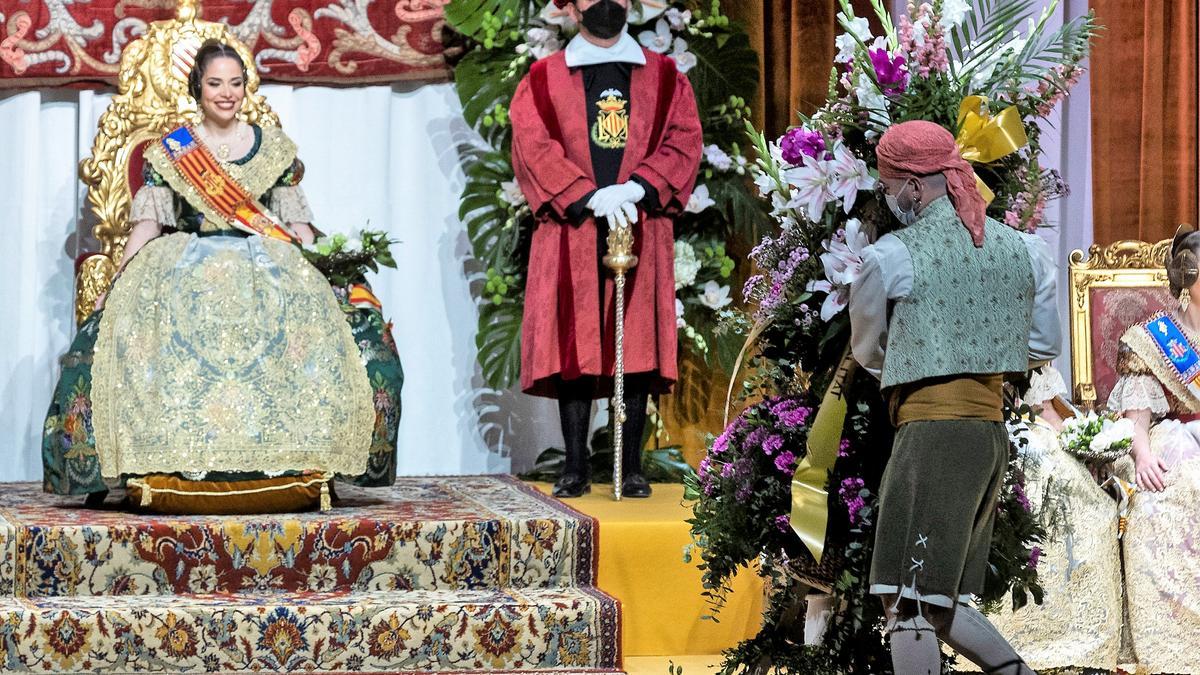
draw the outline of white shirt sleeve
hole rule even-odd
[[[895,236],[885,235],[874,244],[863,249],[860,272],[851,286],[848,307],[851,325],[851,348],[856,361],[877,379],[881,377],[890,316],[891,302],[905,297],[912,292],[913,272],[911,257],[903,243]]]
[[[1028,354],[1030,362],[1051,361],[1061,353],[1061,327],[1059,319],[1058,304],[1057,268],[1046,241],[1035,234],[1022,234],[1031,262],[1035,286],[1035,293],[1031,331],[1029,339]]]

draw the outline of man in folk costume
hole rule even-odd
[[[1001,390],[1004,376],[1054,358],[1060,349],[1055,266],[1044,241],[987,218],[973,171],[960,155],[952,134],[938,125],[920,120],[894,125],[883,135],[876,150],[883,192],[891,210],[906,227],[883,237],[864,251],[861,273],[852,286],[849,305],[855,359],[881,380],[897,430],[892,457],[883,476],[870,590],[884,601],[896,675],[941,673],[939,637],[988,673],[1022,675],[1033,672],[981,613],[966,604],[971,595],[982,593],[997,504],[1009,460],[1009,440],[1003,421]]]
[[[675,312],[673,218],[684,211],[693,187],[703,147],[702,131],[690,83],[670,58],[642,49],[626,32],[628,0],[554,0],[580,25],[579,34],[561,51],[536,63],[517,89],[510,112],[513,128],[512,157],[516,178],[537,220],[531,243],[522,338],[522,389],[534,395],[558,398],[567,461],[553,492],[558,497],[577,497],[590,490],[587,441],[592,400],[612,394],[614,366],[614,281],[602,263],[609,226],[632,226],[638,263],[629,273],[625,288],[624,362],[626,370],[623,496],[646,497],[652,492],[640,469],[648,394],[667,392],[677,375],[677,341]]]

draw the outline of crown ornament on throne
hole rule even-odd
[[[198,50],[207,40],[218,40],[231,46],[241,57],[247,69],[246,96],[238,115],[244,121],[261,126],[279,126],[279,119],[258,91],[260,80],[251,51],[233,35],[225,24],[200,20],[200,0],[178,0],[175,19],[153,22],[145,34],[122,49],[118,77],[118,91],[99,121],[91,156],[81,161],[78,174],[88,189],[87,200],[97,219],[92,231],[101,248],[80,263],[76,281],[75,306],[76,322],[81,322],[90,314],[97,299],[108,289],[115,275],[130,229],[129,214],[133,196],[141,182],[142,148],[182,123],[198,124],[202,118],[196,102],[188,95],[188,77]]]

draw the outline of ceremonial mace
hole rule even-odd
[[[625,308],[624,287],[626,272],[637,265],[638,257],[632,254],[634,241],[631,225],[618,226],[610,220],[610,230],[607,237],[607,252],[603,259],[605,266],[612,270],[615,276],[615,342],[614,391],[611,408],[614,421],[614,436],[613,495],[616,501],[622,500],[623,427],[626,417],[624,398],[624,312]]]

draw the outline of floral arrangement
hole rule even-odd
[[[776,225],[749,254],[760,273],[747,280],[742,292],[751,308],[725,319],[722,329],[743,336],[746,371],[738,394],[746,400],[803,400],[821,417],[820,400],[848,357],[849,323],[845,307],[867,243],[900,226],[876,191],[875,143],[891,124],[917,119],[939,123],[952,132],[982,182],[990,217],[1027,232],[1043,225],[1045,203],[1066,190],[1057,174],[1041,167],[1040,125],[1078,79],[1096,26],[1090,13],[1050,29],[1057,2],[1034,14],[1032,0],[938,0],[910,6],[894,23],[882,0],[873,0],[874,18],[856,17],[848,0],[841,0],[841,27],[826,103],[775,141],[750,128],[757,157],[750,171]],[[828,529],[820,565],[778,522],[790,507],[787,498],[754,482],[775,477],[765,458],[734,466],[758,467],[745,476],[742,468],[726,469],[740,452],[765,454],[765,449],[744,448],[745,415],[714,441],[708,464],[694,483],[692,531],[710,599],[719,610],[732,571],[762,558],[773,581],[768,617],[759,635],[726,653],[725,672],[766,663],[785,671],[809,673],[890,673],[877,599],[867,597],[873,511],[890,432],[876,380],[860,372],[841,384],[849,405],[842,432],[843,447],[827,481]],[[1019,437],[1014,437],[1012,458],[1000,502],[983,603],[995,609],[1008,597],[1014,607],[1041,597],[1035,565],[1045,530],[1025,497]],[[796,643],[795,578],[829,591],[840,610],[818,646]],[[797,432],[763,415],[759,403],[749,408],[771,436]],[[756,486],[748,504],[737,503],[745,480]],[[798,460],[806,453],[804,445],[786,447]],[[1018,140],[996,151],[999,135]],[[1015,422],[1022,413],[1009,405],[1006,415]]]
[[[1083,461],[1090,463],[1103,464],[1111,463],[1129,453],[1132,447],[1135,428],[1134,422],[1126,418],[1118,418],[1110,413],[1100,414],[1090,411],[1085,414],[1066,419],[1059,434],[1059,440],[1064,450]]]
[[[395,268],[396,263],[389,246],[394,243],[385,232],[364,230],[353,235],[338,234],[318,237],[313,243],[301,246],[300,251],[307,261],[324,274],[334,287],[344,287],[363,280],[367,271],[378,272],[379,266]]]
[[[706,147],[695,189],[675,228],[676,317],[683,354],[730,370],[740,344],[738,336],[718,330],[720,318],[732,301],[731,281],[736,266],[726,243],[740,235],[747,241],[766,223],[765,211],[748,186],[748,160],[735,139],[750,117],[747,102],[758,85],[758,61],[745,32],[722,13],[719,0],[642,0],[631,7],[629,33],[647,49],[670,56],[692,83],[703,124]],[[502,388],[516,382],[520,366],[519,342],[532,215],[514,178],[510,160],[511,132],[507,111],[518,84],[535,61],[561,50],[578,30],[567,13],[546,0],[451,0],[444,10],[448,25],[466,39],[465,53],[455,66],[454,78],[467,122],[483,136],[484,146],[466,151],[467,178],[460,210],[479,269],[476,288],[480,301],[478,357],[484,379],[491,387]]]

